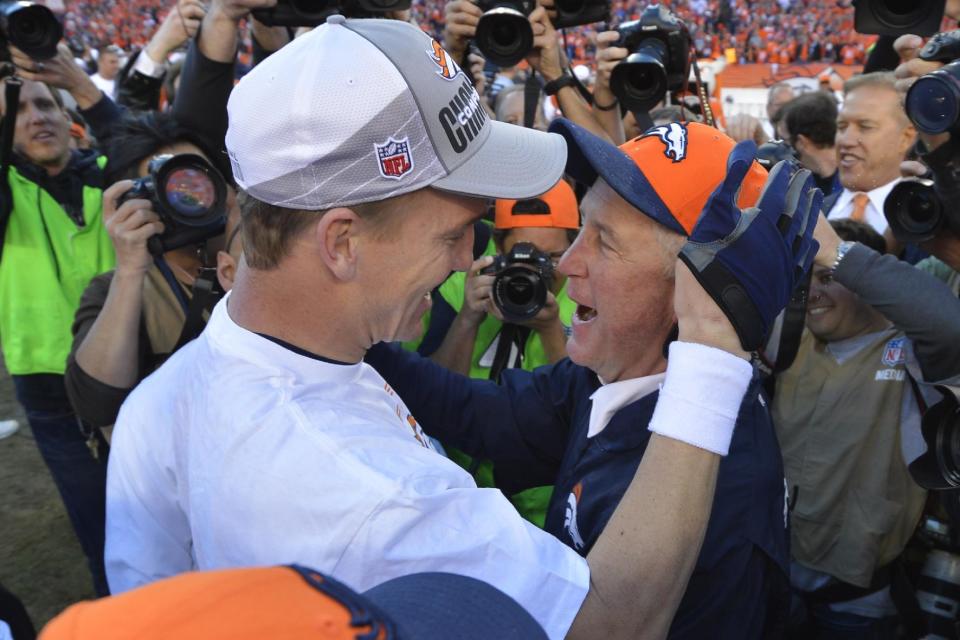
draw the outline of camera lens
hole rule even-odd
[[[155,158],[155,162],[162,162],[157,168],[155,183],[162,206],[175,221],[186,226],[199,227],[210,225],[225,215],[226,185],[222,177],[202,157],[191,154],[182,155]]]
[[[943,208],[930,180],[918,179],[906,179],[894,186],[884,203],[884,213],[896,238],[904,242],[919,243],[932,238],[941,226],[944,218]]]
[[[905,105],[908,116],[918,129],[925,133],[934,134],[949,131],[956,125],[960,111],[960,82],[958,78],[960,71],[956,63],[952,63],[939,70],[921,77],[913,85],[908,92]]]
[[[547,286],[536,270],[529,266],[514,264],[501,272],[493,282],[493,295],[494,301],[508,322],[519,322],[531,319],[545,306],[547,297]]]
[[[185,217],[192,218],[203,216],[216,204],[216,190],[212,180],[205,172],[192,168],[182,168],[174,171],[169,174],[164,188],[167,201],[176,211]]]
[[[914,33],[907,28],[912,26],[919,20],[924,19],[929,9],[927,5],[910,0],[885,0],[874,5],[875,14],[879,22],[889,29],[900,30],[909,33]]]
[[[611,89],[625,107],[632,111],[646,111],[653,107],[663,99],[667,90],[667,78],[665,62],[667,52],[666,45],[658,39],[650,38],[641,42],[636,52],[630,55],[613,69],[611,76]]]
[[[0,28],[8,40],[30,57],[37,59],[51,59],[57,54],[57,44],[62,37],[62,29],[54,14],[46,6],[23,2],[1,2],[0,7]]]
[[[529,53],[533,45],[533,32],[526,15],[514,8],[500,6],[485,12],[478,24],[475,37],[478,48],[491,63],[503,67],[509,67],[517,64]]]

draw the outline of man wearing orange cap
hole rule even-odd
[[[469,271],[453,273],[440,287],[434,299],[429,328],[419,351],[449,369],[476,379],[498,379],[504,369],[516,367],[531,371],[540,366],[557,362],[567,356],[565,344],[576,306],[566,294],[566,278],[555,271],[555,266],[574,240],[579,226],[579,208],[573,188],[562,180],[548,192],[536,198],[521,200],[496,200],[493,236],[486,253],[472,264]],[[548,288],[544,305],[532,318],[505,317],[494,300],[493,289],[498,277],[488,271],[494,261],[493,255],[510,256],[514,249],[524,250],[533,247],[542,260],[550,260],[550,274],[544,281]],[[532,488],[512,496],[511,500],[523,517],[543,527],[552,486]],[[454,449],[449,449],[448,454],[463,467],[471,471],[480,487],[495,487],[492,466],[487,462],[482,464]]]
[[[555,485],[544,528],[581,554],[588,554],[611,518],[647,448],[654,405],[668,390],[660,390],[667,364],[667,344],[674,340],[674,258],[726,176],[734,142],[718,130],[696,123],[671,123],[655,128],[617,148],[568,121],[559,120],[550,129],[565,136],[568,146],[567,174],[590,189],[582,201],[583,228],[558,265],[570,297],[577,305],[566,347],[570,358],[531,372],[505,370],[499,387],[437,372],[433,363],[382,346],[369,351],[367,359],[407,402],[426,432],[446,443],[493,462],[496,483],[508,496],[542,485]],[[760,638],[775,633],[788,604],[788,541],[782,461],[765,399],[756,377],[741,405],[730,410],[739,417],[729,451],[721,463],[711,517],[697,564],[670,630],[669,638]],[[746,166],[735,204],[742,208],[756,204],[767,174],[754,162]],[[683,391],[702,400],[719,391],[696,388]],[[713,279],[706,268],[698,277],[704,282]],[[708,261],[701,256],[688,263],[702,266]],[[737,329],[751,334],[748,320]]]

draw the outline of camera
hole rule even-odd
[[[926,36],[936,33],[939,29],[945,11],[945,0],[861,0],[854,0],[854,23],[855,31],[864,34],[896,35],[911,34]]]
[[[503,315],[505,322],[516,323],[530,320],[546,305],[549,288],[553,278],[553,265],[549,255],[539,250],[532,243],[518,242],[506,256],[496,256],[493,263],[479,272],[485,275],[496,275],[492,287],[492,299]]]
[[[478,48],[489,61],[501,67],[509,67],[517,64],[528,55],[533,46],[533,33],[528,17],[537,4],[532,0],[477,0],[477,5],[484,12],[476,28],[475,42]],[[606,0],[558,0],[555,7],[557,14],[553,22],[555,28],[560,29],[609,20],[609,6]]]
[[[226,220],[226,182],[216,169],[202,157],[194,154],[184,154],[174,155],[164,154],[153,157],[148,164],[148,175],[136,180],[132,188],[122,196],[118,203],[137,198],[150,200],[154,211],[158,213],[165,227],[164,233],[149,238],[148,248],[153,256],[159,256],[167,251],[192,244],[196,244],[223,233]]]
[[[685,24],[664,6],[650,5],[641,15],[640,19],[623,24],[618,29],[620,36],[614,46],[626,48],[630,51],[629,56],[615,66],[611,75],[611,89],[622,105],[631,111],[648,111],[665,98],[666,93],[683,87],[688,75],[690,36]]]
[[[340,14],[348,18],[360,18],[381,17],[384,13],[409,9],[411,5],[411,0],[279,0],[274,8],[253,10],[251,15],[266,26],[314,27],[324,23],[330,15]]]
[[[905,103],[905,109],[910,119],[920,131],[930,134],[941,133],[957,129],[960,112],[960,62],[955,62],[960,56],[960,30],[937,34],[919,52],[919,57],[924,60],[948,63],[944,67],[919,78],[908,91]]]
[[[0,37],[34,59],[50,59],[57,55],[57,45],[63,35],[62,27],[53,12],[44,5],[22,0],[0,0]]]
[[[921,432],[927,445],[927,451],[909,465],[909,470],[916,483],[929,490],[960,489],[960,386],[937,385],[936,387],[943,395],[943,399],[929,408],[922,418]]]
[[[943,193],[934,181],[928,178],[907,178],[895,185],[884,202],[884,214],[896,239],[906,243],[919,243],[932,239],[945,225],[960,234],[960,203],[948,193]]]

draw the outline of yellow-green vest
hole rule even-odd
[[[102,189],[86,186],[83,190],[84,227],[78,227],[49,193],[11,168],[9,182],[12,195],[12,210],[6,232],[0,264],[0,339],[7,369],[14,375],[45,373],[63,374],[72,342],[71,326],[81,295],[92,278],[115,267],[115,253],[102,219]],[[99,157],[98,164],[102,169],[107,158]]]

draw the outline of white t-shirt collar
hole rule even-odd
[[[587,437],[591,438],[601,433],[615,414],[621,408],[658,390],[664,381],[666,373],[662,373],[605,384],[598,389],[591,395],[592,404]]]

